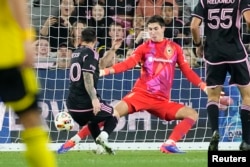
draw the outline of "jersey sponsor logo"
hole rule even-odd
[[[172,63],[174,61],[170,60],[161,58],[154,58],[153,61],[160,62],[168,63]]]
[[[151,56],[147,58],[148,62],[152,62],[150,63],[154,62],[158,62],[171,63],[174,61],[162,58],[155,58]]]

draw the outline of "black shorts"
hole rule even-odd
[[[38,85],[36,77],[34,72],[32,68],[22,68],[24,69],[16,68],[12,68],[10,69],[0,69],[0,101],[3,101],[6,105],[11,107],[15,112],[21,112],[26,110],[32,106],[33,107],[37,107]]]
[[[107,104],[106,103],[105,101],[101,100],[100,99],[101,107],[101,111],[96,115],[94,115],[93,110],[94,109],[90,109],[85,111],[78,111],[69,109],[68,108],[69,112],[74,120],[76,122],[81,126],[83,126],[90,122],[94,123],[98,123],[104,121],[108,118],[112,116],[113,116],[113,107]]]
[[[223,85],[225,81],[227,74],[228,73],[229,73],[231,77],[229,83],[230,84],[244,85],[248,85],[250,82],[250,77],[249,64],[248,60],[245,60],[245,61],[237,63],[228,63],[216,65],[206,64],[206,80],[207,86],[210,86]]]

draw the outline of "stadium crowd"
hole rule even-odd
[[[34,44],[37,52],[37,57],[36,68],[68,68],[69,61],[72,51],[79,46],[79,33],[86,27],[94,27],[97,33],[98,41],[96,48],[101,58],[111,50],[115,49],[115,54],[108,64],[110,67],[115,63],[122,61],[128,57],[135,48],[142,43],[147,40],[148,36],[147,30],[145,27],[145,23],[148,18],[153,15],[156,14],[162,15],[165,21],[166,27],[164,35],[167,38],[171,39],[183,47],[184,53],[192,67],[198,67],[202,64],[200,59],[196,57],[193,51],[190,29],[189,27],[190,23],[192,10],[195,5],[197,0],[193,1],[192,3],[187,0],[119,0],[115,1],[101,0],[60,0],[57,8],[53,8],[51,7],[46,17],[40,26],[34,25],[38,33],[37,40]],[[41,1],[37,0],[33,1],[32,14],[33,23],[35,23],[35,16],[40,15],[39,20],[43,20],[42,9],[47,7],[46,0]],[[38,8],[41,10],[33,10]]]

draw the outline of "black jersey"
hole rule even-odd
[[[203,19],[204,25],[204,34],[206,38],[204,48],[205,54],[205,58],[207,61],[215,63],[220,62],[231,62],[244,59],[247,55],[244,48],[241,38],[241,21],[242,13],[247,10],[250,10],[249,0],[200,0],[194,10],[193,17],[198,17]]]
[[[84,46],[81,46],[77,49],[76,49],[72,55],[70,71],[70,81],[69,94],[67,100],[67,107],[70,109],[78,109],[76,110],[88,109],[92,108],[92,103],[88,93],[85,88],[83,76],[83,72],[88,72],[93,74],[94,86],[96,88],[97,88],[97,84],[99,77],[99,54],[98,54],[93,50],[89,48]]]

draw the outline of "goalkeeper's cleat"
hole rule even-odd
[[[107,140],[108,139],[106,139],[100,134],[96,139],[96,144],[98,144],[102,146],[107,153],[111,155],[115,155],[115,153],[111,146],[109,144]]]
[[[100,155],[107,154],[107,153],[103,147],[99,144],[95,145],[97,146],[96,149],[97,150],[93,150],[94,154]]]
[[[165,143],[161,145],[163,146],[160,147],[160,151],[163,153],[168,153],[166,154],[171,153],[181,153],[179,154],[184,153],[186,152],[179,150],[175,144],[167,144]]]
[[[57,151],[58,154],[66,153],[67,152],[72,148],[75,146],[75,142],[71,140],[69,140],[65,142]]]
[[[208,149],[208,151],[218,151],[219,137],[220,139],[219,132],[217,131],[218,130],[214,131],[212,136],[211,139]]]
[[[247,144],[247,143],[243,141],[244,142],[241,142],[239,149],[242,151],[250,151],[250,144]]]

